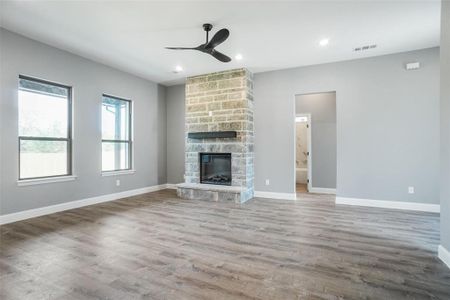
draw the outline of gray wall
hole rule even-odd
[[[295,152],[294,143],[295,124],[293,120],[295,116],[295,95],[332,91],[336,91],[337,129],[337,196],[368,199],[402,201],[439,204],[439,47],[421,50],[370,58],[255,74],[254,80],[255,160],[255,190],[284,193],[294,193]],[[404,70],[404,63],[420,60],[421,66],[420,70],[408,71]],[[408,186],[415,186],[415,194],[407,194]],[[185,141],[179,137],[175,145],[182,145]],[[270,186],[265,186],[265,179],[270,179]],[[172,114],[169,108],[168,115]]]
[[[336,95],[334,92],[322,93],[299,95],[295,96],[296,114],[307,113],[311,113],[311,144],[312,172],[312,187],[321,188],[336,188],[336,178],[337,160],[336,151],[337,147],[336,126]]]
[[[441,196],[441,244],[450,252],[450,84],[450,5],[450,1],[442,1],[441,18]]]
[[[184,164],[184,85],[165,88],[154,83],[17,35],[2,29],[0,33],[1,93],[0,112],[1,214],[8,213],[168,182],[183,182]],[[294,193],[295,189],[293,177],[295,165],[294,137],[295,95],[331,91],[337,91],[337,192],[339,196],[374,199],[434,203],[439,202],[439,50],[435,48],[386,56],[256,74],[254,83],[255,109],[255,191]],[[79,177],[76,181],[21,187],[17,187],[17,76],[23,74],[74,86],[74,173]],[[135,103],[135,174],[115,177],[102,177],[100,172],[101,156],[100,105],[102,92],[133,99]],[[413,71],[404,71],[404,62],[421,61],[422,69]],[[448,190],[442,188],[443,214],[449,215]],[[450,248],[447,222],[450,218],[443,219],[443,244]],[[416,194],[406,194],[409,185],[415,186]],[[448,168],[441,177],[444,183],[448,182]],[[115,186],[116,177],[122,180],[120,188]],[[448,133],[448,126],[443,124],[443,136]],[[443,73],[443,80],[448,77],[448,67]],[[443,84],[443,99],[448,88]],[[269,187],[264,184],[265,179],[270,179]],[[443,163],[448,152],[443,152]],[[165,160],[169,153],[170,161]]]
[[[254,86],[255,108],[255,190],[262,191],[293,193],[295,189],[292,177],[294,173],[294,102],[294,95],[330,91],[336,91],[337,115],[337,196],[371,199],[432,203],[439,203],[438,181],[439,157],[439,48],[423,50],[350,61],[255,74]],[[419,60],[423,66],[418,70],[405,72],[404,63]],[[415,186],[416,194],[407,194],[407,186]],[[270,179],[270,187],[264,184],[264,179]]]
[[[166,96],[167,114],[167,182],[173,184],[184,182],[185,134],[185,85],[179,85],[173,86],[167,88]]]
[[[1,69],[0,80],[1,90],[0,99],[1,149],[0,153],[1,173],[1,214],[5,214],[101,195],[166,183],[166,119],[165,88],[154,83],[111,68],[1,29],[0,34],[0,61]],[[74,94],[73,102],[74,112],[74,174],[79,177],[74,181],[28,186],[17,186],[18,170],[18,137],[17,89],[19,73],[72,86]],[[132,99],[134,103],[134,160],[135,174],[109,177],[101,177],[101,123],[100,114],[102,92]],[[115,179],[121,179],[121,185],[116,188]]]

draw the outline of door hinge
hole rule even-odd
[[[308,125],[307,123],[306,128],[309,128],[309,124]]]
[[[307,152],[307,156],[311,155],[309,154],[311,153]]]
[[[307,183],[309,183],[309,179],[307,179]]]

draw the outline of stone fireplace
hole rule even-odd
[[[218,201],[231,201],[242,203],[253,197],[254,190],[253,185],[253,156],[253,88],[252,75],[247,69],[235,69],[226,71],[186,78],[185,143],[185,183],[178,185],[177,192],[180,197],[187,199],[208,199]]]

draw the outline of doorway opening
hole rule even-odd
[[[336,92],[324,92],[320,93],[304,94],[295,96],[295,179],[296,193],[301,195],[305,193],[336,194],[337,160],[337,149]]]
[[[296,166],[296,193],[307,193],[310,189],[309,179],[310,177],[310,170],[311,158],[310,160],[311,151],[310,146],[311,148],[311,116],[308,112],[308,114],[297,114],[295,119],[296,127]]]

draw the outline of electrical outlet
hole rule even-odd
[[[270,185],[270,180],[268,179],[265,180],[265,184],[266,186]]]
[[[116,181],[116,186],[120,186],[120,181],[118,178]]]
[[[409,186],[408,189],[408,193],[410,194],[414,194],[415,193],[414,188],[413,186]]]

